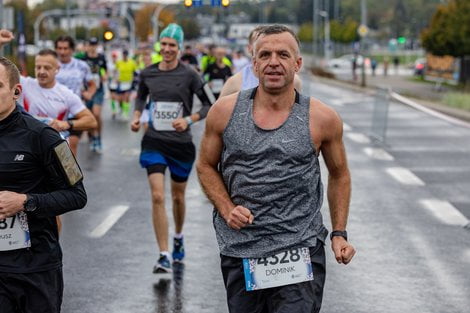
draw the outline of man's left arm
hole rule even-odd
[[[345,231],[346,229],[349,211],[349,207],[351,192],[351,179],[348,167],[345,149],[342,138],[343,133],[341,120],[337,113],[328,108],[324,107],[321,114],[322,120],[320,124],[322,125],[320,132],[328,134],[322,140],[320,148],[322,154],[329,173],[327,196],[330,210],[331,220],[333,231]],[[354,247],[342,236],[334,236],[332,239],[332,248],[338,263],[348,264],[351,260],[355,253]]]

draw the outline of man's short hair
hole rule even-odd
[[[265,27],[266,27],[265,25],[261,25],[256,27],[249,33],[248,40],[251,45],[258,37],[261,30]]]
[[[58,42],[67,42],[69,43],[69,47],[73,50],[75,50],[75,42],[73,38],[69,36],[65,35],[62,35],[57,38],[54,43],[55,48],[57,48],[58,44]]]
[[[9,82],[9,87],[11,88],[15,85],[20,83],[20,76],[19,71],[16,65],[8,59],[4,57],[0,57],[0,64],[4,66]]]
[[[300,41],[296,34],[295,34],[293,30],[286,26],[277,24],[272,24],[274,25],[265,26],[259,31],[258,36],[259,37],[266,35],[280,34],[286,32],[290,33],[296,41],[299,47],[300,47]]]
[[[40,56],[48,56],[48,55],[52,56],[57,59],[58,59],[58,54],[54,50],[46,48],[47,49],[43,49],[39,51],[37,55]]]

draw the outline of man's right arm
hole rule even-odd
[[[198,176],[202,187],[207,196],[230,227],[236,229],[240,229],[253,222],[253,216],[247,208],[236,205],[231,200],[228,192],[221,175],[218,170],[218,166],[223,147],[223,140],[222,138],[223,132],[229,120],[234,107],[237,95],[221,99],[212,106],[207,116],[206,121],[205,133],[201,142],[201,148],[197,166]]]
[[[137,132],[140,128],[140,118],[145,107],[147,99],[149,94],[149,90],[146,83],[144,81],[145,77],[144,76],[144,72],[141,72],[141,76],[139,81],[136,100],[135,103],[135,108],[132,122],[131,123],[131,130],[135,132]]]

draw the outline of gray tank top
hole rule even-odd
[[[315,246],[318,239],[324,242],[327,234],[320,211],[323,199],[323,188],[321,180],[319,161],[316,155],[309,128],[309,98],[296,93],[296,100],[286,121],[279,128],[267,130],[258,127],[253,120],[253,100],[257,88],[240,92],[235,108],[223,135],[224,146],[221,157],[220,170],[231,199],[235,204],[247,207],[254,216],[254,223],[238,231],[231,229],[215,208],[213,216],[214,225],[221,254],[234,257],[267,257],[287,249],[304,246],[311,247]]]
[[[252,64],[249,64],[243,68],[242,71],[242,83],[241,90],[246,90],[254,88],[258,86],[259,82],[258,78],[254,75],[253,68]]]

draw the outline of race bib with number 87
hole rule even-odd
[[[14,216],[4,219],[0,220],[0,251],[6,251],[26,248],[31,247],[30,234],[28,225],[27,216],[25,212],[19,212]]]

